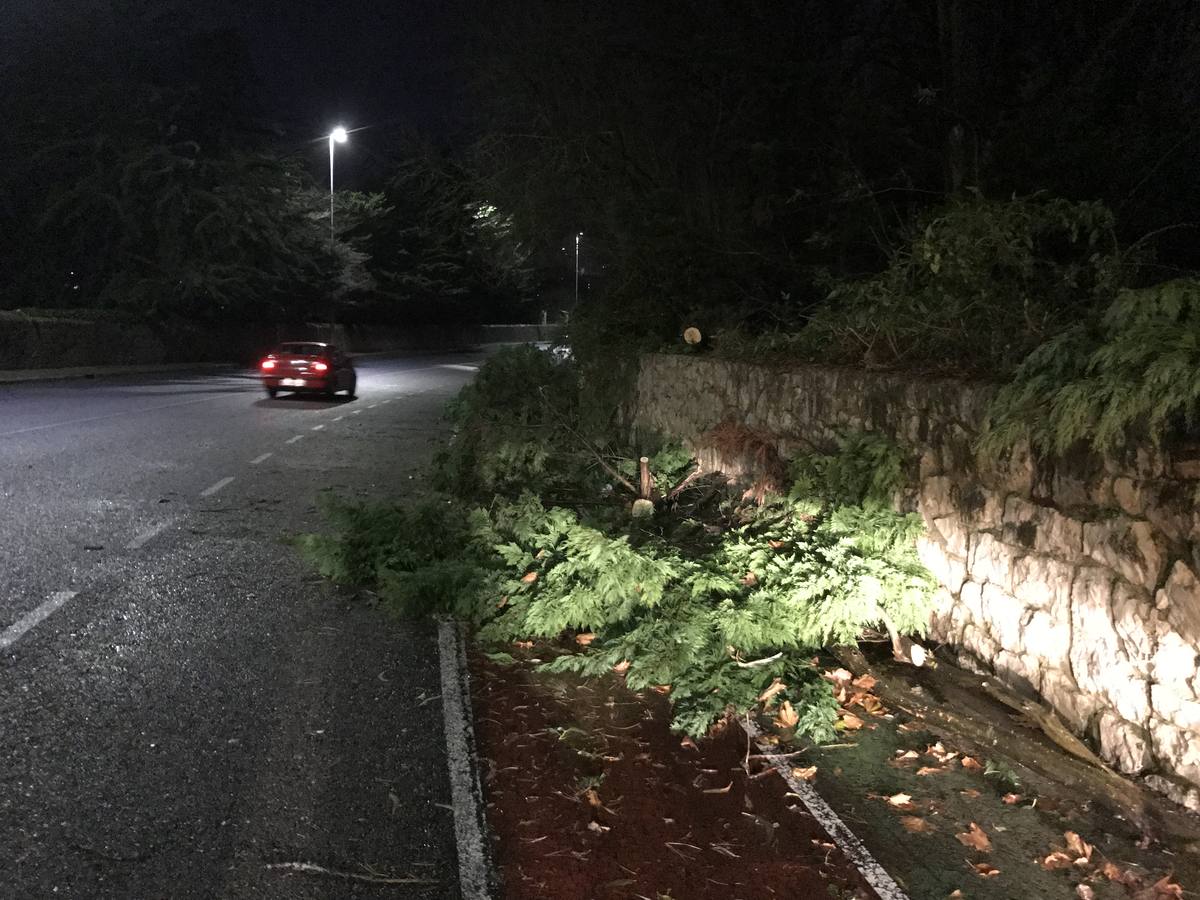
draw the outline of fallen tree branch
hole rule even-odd
[[[1047,719],[1029,713],[1039,705],[1019,698],[996,685],[995,679],[976,676],[941,661],[936,668],[915,669],[886,662],[871,666],[857,647],[835,647],[830,651],[840,663],[857,676],[869,672],[877,679],[872,691],[889,707],[907,714],[933,733],[978,758],[1004,763],[1019,773],[1022,781],[1042,795],[1076,802],[1082,793],[1119,813],[1145,836],[1156,839],[1163,834],[1195,842],[1200,839],[1200,823],[1160,796],[1106,767],[1085,746],[1086,756],[1070,750],[1044,729]],[[1015,727],[1008,709],[1018,710],[1029,728]]]
[[[356,873],[330,869],[308,862],[293,861],[287,862],[266,864],[266,868],[296,872],[303,874],[331,877],[365,883],[398,885],[403,884],[417,884],[424,885],[439,884],[439,880],[406,876],[388,876]]]

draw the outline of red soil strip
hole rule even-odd
[[[476,654],[472,659],[473,699],[489,821],[497,840],[496,855],[508,900],[608,900],[612,898],[756,900],[760,898],[853,898],[874,896],[826,834],[788,794],[785,782],[752,757],[749,778],[744,767],[747,751],[745,732],[731,724],[695,746],[670,732],[667,699],[650,692],[642,696],[627,691],[616,677],[596,681],[534,673],[528,665],[498,666]]]

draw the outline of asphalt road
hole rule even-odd
[[[472,376],[477,357],[447,356],[363,361],[357,400],[334,403],[285,397],[269,401],[250,373],[0,385],[0,898],[214,898],[457,897],[456,865],[442,728],[436,635],[432,626],[399,622],[322,582],[281,538],[323,526],[315,500],[322,489],[374,501],[412,491],[441,431],[440,412],[446,400]],[[415,878],[428,884],[381,885],[298,871],[297,863],[337,872]]]

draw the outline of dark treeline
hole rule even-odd
[[[613,334],[661,342],[692,321],[710,331],[795,331],[847,284],[896,267],[928,224],[957,202],[982,204],[969,226],[991,232],[992,243],[1029,241],[1031,266],[1047,258],[1070,279],[1062,245],[1077,243],[1081,215],[1034,212],[1041,223],[1011,231],[1014,215],[993,206],[1015,197],[1103,204],[1083,217],[1121,253],[1137,247],[1134,283],[1161,280],[1200,266],[1193,210],[1200,208],[1200,28],[1200,8],[1188,0],[1073,0],[987,3],[962,0],[638,3],[567,0],[447,0],[438,20],[454,35],[466,117],[460,133],[408,136],[378,148],[362,192],[339,191],[336,241],[328,237],[327,198],[310,139],[266,126],[271,112],[257,107],[252,56],[236,31],[199,29],[151,4],[125,2],[47,34],[4,64],[0,109],[0,306],[13,307],[97,306],[160,316],[261,319],[325,315],[333,302],[348,317],[395,320],[521,317],[571,305],[572,236],[583,231],[584,312]]]
[[[1200,264],[1193,221],[1200,202],[1199,6],[1186,0],[1019,2],[982,3],[969,0],[872,0],[860,3],[703,1],[685,5],[505,0],[488,4],[476,46],[477,90],[488,113],[476,163],[498,198],[551,247],[565,234],[581,229],[609,266],[606,314],[660,338],[692,316],[718,326],[772,327],[796,321],[833,280],[877,272],[908,245],[914,223],[955,196],[999,199],[1035,195],[1105,203],[1116,216],[1118,237],[1126,245],[1166,228],[1141,246],[1146,278]]]

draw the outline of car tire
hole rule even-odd
[[[355,399],[356,395],[356,378],[352,378],[350,382],[349,386],[347,390],[347,399],[351,400]]]
[[[278,394],[278,388],[269,387],[265,389],[267,394],[270,399],[275,399]]]

